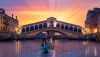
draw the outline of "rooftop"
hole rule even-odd
[[[46,22],[48,20],[46,20],[38,22],[25,25],[21,26],[23,27],[27,26],[40,24]],[[81,26],[73,24],[72,24],[65,22],[60,21],[56,20],[58,22],[71,25],[74,26],[81,27]]]

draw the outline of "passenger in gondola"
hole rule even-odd
[[[54,46],[51,42],[50,45],[50,46],[52,50],[54,50]]]

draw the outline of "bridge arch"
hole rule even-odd
[[[44,23],[43,26],[45,29],[47,27],[47,23]]]
[[[58,22],[56,26],[58,28],[60,28],[60,24]]]
[[[68,25],[66,25],[65,28],[65,30],[68,30]]]
[[[26,32],[30,31],[29,30],[29,27],[26,27]]]
[[[38,25],[35,25],[35,30],[39,29],[38,28]]]
[[[64,29],[64,24],[61,24],[61,29]]]
[[[71,31],[73,31],[73,27],[71,25],[69,29]]]
[[[82,33],[82,31],[80,27],[78,30],[79,33]]]
[[[43,27],[41,23],[39,26],[39,30],[40,29]]]
[[[37,36],[43,32],[46,31],[56,31],[64,35],[68,38],[70,38],[70,37],[61,31],[55,30],[46,30],[42,31],[36,34],[33,38],[37,38],[35,37]]]
[[[77,32],[77,28],[75,27],[74,26],[74,31]]]
[[[34,26],[31,26],[30,29],[30,31],[34,30]]]
[[[25,28],[22,28],[22,32],[25,32]]]

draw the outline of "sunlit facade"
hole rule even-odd
[[[85,34],[87,35],[92,34],[96,36],[97,36],[97,32],[98,28],[97,30],[98,24],[99,17],[98,19],[100,11],[100,8],[94,8],[93,10],[89,10],[87,14],[87,17],[85,18],[87,18],[85,22]]]
[[[6,14],[4,9],[2,8],[0,8],[0,36],[1,38],[5,38],[10,37],[12,33],[15,34],[16,34],[17,30],[15,30],[19,28],[18,27],[19,23],[18,25],[19,21],[17,19],[17,15],[15,20],[15,17],[14,19],[12,14],[12,17],[11,17]]]

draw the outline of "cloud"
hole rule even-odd
[[[63,21],[75,24],[80,25],[83,27],[84,27],[84,21],[86,20],[86,16],[87,12],[89,9],[93,9],[95,7],[100,7],[99,4],[100,6],[100,0],[8,0],[10,1],[6,0],[1,0],[0,3],[0,7],[1,7],[5,9],[7,14],[11,16],[11,14],[13,14],[18,16],[18,20],[20,21],[20,26],[34,22],[43,21],[41,20],[46,20],[47,18],[52,16],[53,17],[57,18],[57,20]]]

